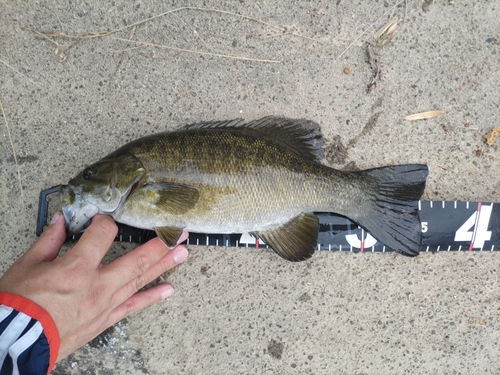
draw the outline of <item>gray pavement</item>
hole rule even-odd
[[[5,0],[0,3],[0,99],[8,122],[1,121],[0,235],[2,272],[33,243],[39,190],[68,181],[79,170],[132,139],[196,121],[242,117],[249,120],[272,114],[296,118],[305,117],[321,124],[328,148],[324,163],[337,168],[364,168],[403,163],[427,163],[430,171],[424,200],[500,201],[500,156],[497,146],[487,147],[482,136],[500,124],[500,1],[437,1],[424,13],[421,1],[363,1],[169,1],[101,2],[97,1],[23,2]],[[499,253],[425,253],[413,259],[393,254],[322,253],[301,264],[288,263],[269,251],[191,246],[188,261],[163,276],[176,290],[174,297],[134,315],[109,330],[56,366],[53,374],[235,374],[239,373],[390,374],[500,374],[500,334]],[[392,15],[403,19],[389,44],[378,50],[382,76],[373,90],[366,90],[372,76],[364,46]],[[234,14],[196,9],[181,9],[139,24],[127,48],[131,29],[78,41],[58,36],[44,37],[41,33],[48,31],[80,36],[87,32],[115,30],[168,11],[189,6],[229,12]],[[439,118],[410,122],[403,118],[409,114],[438,109],[445,111]],[[132,245],[114,244],[109,259],[132,249]]]

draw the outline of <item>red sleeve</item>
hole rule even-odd
[[[44,309],[27,298],[6,292],[0,292],[0,304],[10,307],[38,321],[42,326],[50,348],[49,366],[48,369],[47,374],[49,374],[56,362],[60,344],[60,340],[57,328],[51,317]]]

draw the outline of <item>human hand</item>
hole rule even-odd
[[[74,247],[62,256],[57,256],[65,239],[64,219],[61,213],[56,213],[51,223],[28,251],[12,265],[0,280],[0,291],[16,294],[31,300],[46,310],[52,318],[58,330],[60,341],[60,347],[57,361],[61,360],[111,326],[129,315],[169,296],[173,293],[173,287],[167,284],[160,284],[143,291],[137,291],[169,269],[182,262],[188,254],[186,247],[179,245],[170,251],[158,238],[152,240],[106,265],[100,263],[113,242],[117,232],[117,226],[110,217],[96,214],[91,224]],[[183,242],[187,237],[186,230],[177,243]]]

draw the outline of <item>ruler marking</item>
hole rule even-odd
[[[329,225],[330,233],[333,233],[333,223],[331,219]],[[332,217],[332,213],[329,213],[329,216]]]
[[[480,214],[481,206],[481,202],[478,202],[477,212],[474,225],[474,229],[471,242],[469,247],[469,251],[473,251],[472,250],[474,246],[474,242],[476,237],[478,224]]]
[[[498,244],[498,211],[499,207],[497,203],[489,202],[465,201],[456,200],[452,201],[439,200],[435,201],[417,200],[419,212],[423,221],[431,220],[429,230],[422,243],[421,252],[479,251],[486,252],[500,251]],[[314,250],[319,251],[362,253],[367,252],[389,252],[394,250],[382,243],[374,245],[371,238],[367,241],[368,232],[347,219],[345,225],[341,220],[337,229],[337,218],[346,219],[331,213],[316,213],[322,223],[321,235]],[[253,244],[253,238],[243,242],[225,235],[222,238],[219,234],[211,233],[195,233],[194,237],[187,238],[185,242],[189,245],[224,246],[228,247],[234,246],[250,248]],[[115,241],[142,243],[142,235],[144,232],[144,241],[148,241],[155,233],[122,226]],[[344,233],[351,233],[354,227],[358,233],[357,244],[351,245],[342,239]],[[439,218],[442,222],[440,228],[433,230],[432,223]],[[255,238],[255,248],[269,247]],[[67,240],[79,238],[81,236],[69,235]],[[446,217],[450,217],[454,220],[447,223]],[[431,211],[434,207],[435,202],[437,210]],[[443,212],[438,211],[441,205]],[[428,201],[429,206],[425,208]],[[339,242],[345,243],[341,246]]]
[[[364,247],[365,243],[364,242],[364,229],[362,228],[361,238],[361,242],[360,251],[362,254],[364,251]]]

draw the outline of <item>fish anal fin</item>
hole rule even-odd
[[[155,231],[157,235],[165,244],[167,247],[171,248],[175,247],[179,239],[183,232],[183,228],[179,228],[164,226],[166,227],[157,227],[156,226]]]
[[[145,185],[143,189],[154,193],[155,198],[152,203],[162,210],[175,215],[184,214],[195,206],[199,199],[199,191],[197,188],[184,184],[172,182],[163,182],[159,183],[153,183]]]
[[[261,239],[279,255],[285,259],[291,261],[300,261],[308,259],[312,256],[316,248],[319,229],[319,222],[317,217],[311,213],[302,213],[292,219],[288,222],[274,229],[265,231],[253,232],[251,234]]]

